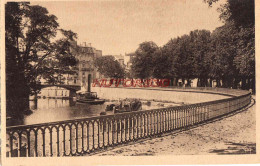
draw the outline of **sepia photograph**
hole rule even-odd
[[[4,52],[1,59],[1,80],[2,153],[1,157],[6,161],[16,160],[18,166],[20,160],[57,157],[61,160],[72,159],[88,159],[92,157],[102,160],[103,157],[127,157],[134,156],[155,158],[188,155],[224,156],[256,157],[257,151],[256,120],[256,99],[255,0],[101,0],[79,1],[33,1],[6,1],[2,3],[4,26],[1,25],[4,36],[1,45]],[[35,162],[40,165],[45,163]]]

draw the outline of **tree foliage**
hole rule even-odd
[[[132,73],[135,78],[139,78],[143,79],[151,77],[154,70],[154,59],[156,55],[157,52],[158,54],[158,47],[155,43],[150,41],[151,42],[144,42],[140,44],[138,49],[135,52],[135,56],[134,56],[131,68]]]
[[[124,78],[125,75],[124,70],[124,69],[116,59],[115,61],[115,57],[110,55],[105,56],[97,57],[94,62],[95,66],[97,67],[98,71],[99,72],[106,77],[113,78]]]
[[[21,116],[23,111],[29,108],[29,95],[32,94],[37,93],[39,89],[39,79],[42,77],[52,77],[62,72],[60,68],[57,73],[57,68],[61,66],[68,68],[75,65],[76,61],[70,52],[70,42],[76,39],[76,34],[70,31],[58,29],[59,25],[56,16],[49,14],[46,8],[36,5],[30,5],[29,3],[17,2],[8,2],[5,6],[5,17],[6,23],[5,22],[6,63],[6,71],[7,103],[7,111],[13,116]],[[57,41],[54,41],[58,30],[65,36]]]

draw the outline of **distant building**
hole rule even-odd
[[[80,85],[85,87],[88,85],[88,81],[89,83],[93,82],[93,79],[100,78],[100,73],[98,73],[97,68],[95,68],[94,64],[94,60],[98,57],[102,56],[102,51],[95,48],[91,46],[91,43],[88,44],[87,45],[85,41],[83,44],[78,45],[78,52],[74,51],[75,56],[78,60],[79,62],[77,66],[74,70],[77,72],[73,75],[71,75],[65,76],[66,80],[65,79],[65,84],[76,85]]]
[[[127,62],[126,69],[129,70],[130,70],[133,62],[133,58],[135,57],[135,53],[134,52],[132,53],[125,53],[125,56],[128,57],[129,57],[129,61]]]
[[[121,55],[113,55],[118,62],[119,62],[122,67],[125,67],[124,60],[124,56],[120,54]]]

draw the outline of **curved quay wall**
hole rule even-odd
[[[6,128],[7,136],[7,154],[6,152],[7,157],[44,156],[77,156],[94,152],[100,150],[105,149],[110,146],[114,146],[145,138],[154,136],[180,129],[187,129],[191,126],[209,121],[236,111],[250,104],[251,100],[251,95],[248,91],[234,90],[228,89],[198,88],[196,89],[173,89],[172,91],[194,92],[198,93],[199,91],[205,93],[221,94],[231,96],[233,97],[229,98],[193,104],[183,106],[179,106],[150,110],[146,110],[135,112],[124,113],[113,115],[109,115],[87,118],[49,123],[45,123],[33,125],[14,126]],[[168,90],[166,89],[158,89],[161,90]]]

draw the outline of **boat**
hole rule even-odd
[[[119,113],[130,112],[142,110],[142,104],[140,100],[136,99],[124,99],[126,100],[122,100],[121,99],[120,104],[113,104],[107,105],[105,112],[106,111],[113,111],[115,113]]]
[[[95,92],[80,92],[76,94],[78,95],[77,96],[76,101],[80,103],[84,103],[93,105],[104,104],[105,102],[105,100],[104,99],[100,99],[97,97],[97,93]]]

